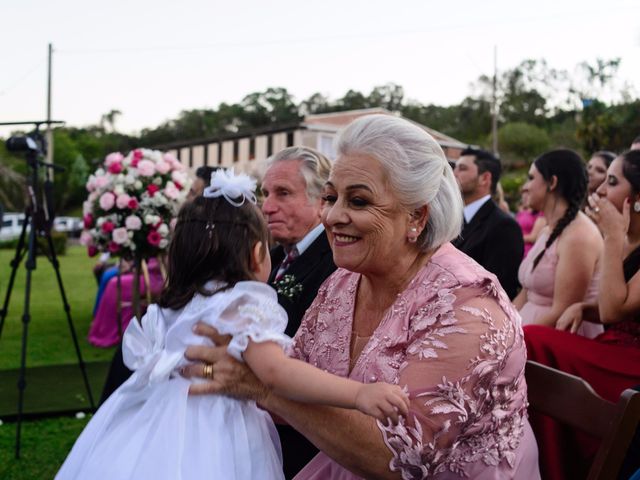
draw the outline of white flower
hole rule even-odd
[[[168,235],[169,233],[169,228],[167,224],[166,223],[162,223],[157,229],[158,233],[164,237]]]
[[[154,225],[160,222],[161,218],[159,216],[148,214],[150,215],[146,215],[144,220],[146,225]]]
[[[142,188],[142,182],[140,180],[136,180],[134,184],[134,188],[137,190],[141,190]]]
[[[167,239],[161,239],[159,243],[159,248],[162,249],[166,248],[168,246],[169,242]]]
[[[124,183],[129,186],[134,184],[136,181],[136,180],[133,174],[129,174],[125,176]]]
[[[114,193],[119,196],[125,193],[125,191],[123,185],[119,184],[117,184],[114,188]]]

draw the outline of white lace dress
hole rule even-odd
[[[183,355],[187,346],[209,343],[207,339],[195,335],[191,328],[199,320],[218,328],[219,333],[233,335],[228,352],[239,360],[250,339],[257,342],[274,341],[285,347],[291,340],[283,333],[287,323],[286,312],[278,305],[276,292],[265,284],[257,282],[240,282],[232,288],[209,297],[197,295],[180,311],[162,309],[155,305],[150,306],[141,323],[131,321],[123,339],[123,355],[126,365],[136,372],[99,409],[80,436],[55,479],[138,479],[279,479],[283,478],[280,446],[276,430],[269,415],[257,407],[255,402],[214,395],[188,396],[190,381],[180,376],[179,369],[187,363]]]

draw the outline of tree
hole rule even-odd
[[[549,136],[545,130],[536,126],[521,122],[514,122],[501,127],[498,132],[498,137],[502,158],[508,162],[521,161],[530,161],[532,160],[550,148],[551,144]]]
[[[325,113],[333,111],[335,107],[331,104],[328,98],[322,94],[318,92],[316,92],[307,99],[302,102],[300,106],[300,113],[303,115],[310,114],[314,114]]]
[[[279,87],[275,88],[269,88],[263,92],[255,92],[244,97],[239,105],[242,110],[242,121],[243,127],[249,127],[254,128],[274,124],[285,124],[300,121],[301,117],[298,112],[298,106],[294,103],[293,98],[285,88]]]
[[[389,83],[385,85],[374,87],[368,98],[368,105],[371,107],[381,107],[393,112],[401,110],[403,104],[404,94],[404,88],[394,83]]]
[[[100,126],[106,130],[105,124],[109,126],[111,132],[116,132],[115,124],[118,117],[122,115],[121,111],[116,109],[111,109],[108,113],[101,115]]]

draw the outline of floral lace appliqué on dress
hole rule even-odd
[[[408,387],[411,401],[410,416],[395,426],[386,426],[378,422],[384,441],[392,453],[389,469],[401,472],[403,479],[444,478],[539,478],[537,466],[537,449],[526,417],[525,350],[519,316],[494,276],[447,243],[441,247],[389,309],[349,373],[349,347],[355,298],[360,275],[340,269],[325,282],[294,340],[293,355],[328,371],[365,382],[383,381]],[[357,478],[321,453],[297,478]]]

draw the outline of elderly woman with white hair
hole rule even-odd
[[[462,203],[456,180],[439,145],[424,130],[404,120],[388,115],[371,115],[354,121],[340,134],[337,144],[338,156],[324,190],[322,219],[331,243],[337,271],[326,280],[304,318],[290,354],[327,371],[363,382],[388,382],[405,387],[411,399],[411,413],[396,425],[386,425],[356,411],[300,403],[280,397],[261,385],[245,366],[232,360],[222,347],[190,347],[186,355],[197,363],[188,367],[187,375],[202,376],[203,364],[213,364],[214,379],[192,385],[192,393],[222,393],[252,399],[306,436],[322,451],[297,475],[295,479],[417,478],[539,478],[536,444],[528,422],[524,369],[526,353],[518,314],[494,275],[448,243],[459,234],[462,220]],[[211,329],[201,324],[198,331],[220,345],[223,340]]]

